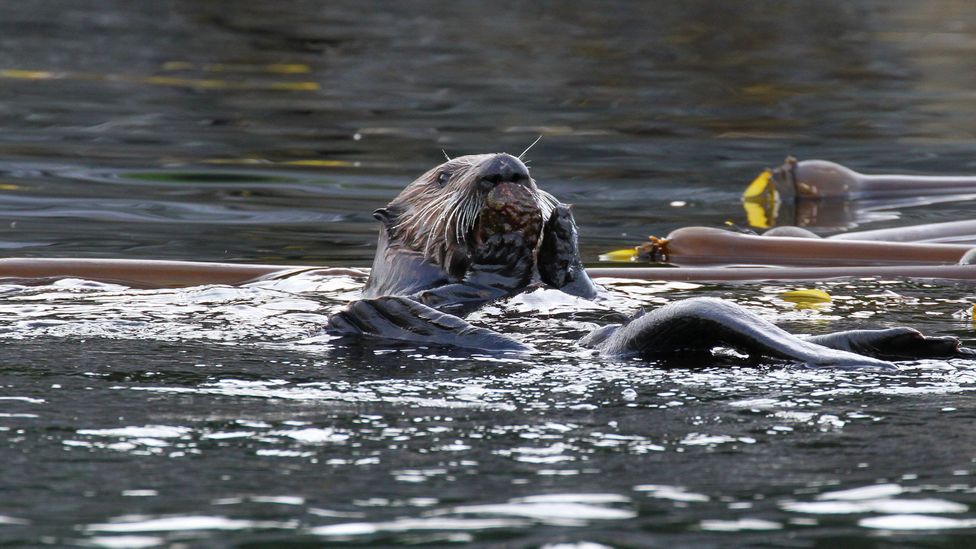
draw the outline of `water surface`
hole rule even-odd
[[[732,357],[686,369],[598,358],[573,344],[588,329],[673,300],[704,295],[730,298],[797,333],[905,325],[974,342],[970,284],[870,279],[816,284],[834,296],[832,304],[802,310],[778,297],[788,284],[696,285],[605,281],[613,298],[596,305],[548,294],[526,295],[479,312],[473,319],[533,344],[538,352],[521,356],[484,356],[445,349],[338,343],[317,333],[327,315],[357,295],[362,279],[305,277],[241,286],[148,291],[73,279],[42,285],[0,284],[0,453],[0,541],[12,545],[158,546],[253,546],[281,544],[444,544],[470,541],[507,546],[637,546],[965,544],[976,522],[972,391],[976,388],[976,364],[961,360],[908,362],[898,373],[809,370],[777,363],[745,368]],[[789,155],[835,160],[863,172],[973,173],[975,10],[966,3],[842,2],[490,4],[468,2],[365,8],[359,3],[166,2],[151,3],[22,1],[0,7],[0,246],[9,257],[102,257],[369,266],[378,226],[370,214],[447,153],[520,152],[540,134],[545,137],[527,156],[539,185],[576,207],[585,258],[687,225],[747,224],[738,196],[755,174]],[[827,231],[968,219],[975,201],[960,197],[932,204],[850,204],[842,226],[813,227]]]

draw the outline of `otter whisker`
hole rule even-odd
[[[403,229],[407,229],[409,233],[418,235],[423,233],[415,232],[433,212],[433,207],[437,205],[436,200],[428,203],[418,211],[411,211],[403,215],[399,223],[394,228],[398,230]]]
[[[455,237],[455,242],[461,243],[461,238],[459,228],[459,212],[460,204],[456,199],[450,206],[450,208],[446,217],[447,221],[444,225],[444,237],[446,241],[451,237],[450,228],[454,226],[455,230],[454,239]]]
[[[459,245],[460,244],[466,244],[468,231],[466,227],[467,223],[467,209],[461,209],[460,214],[460,218],[457,225],[456,230]]]
[[[434,220],[434,222],[429,230],[428,243],[428,249],[432,249],[434,248],[430,243],[440,241],[434,237],[441,234],[445,234],[445,240],[440,243],[440,250],[433,250],[439,253],[442,251],[446,253],[444,249],[448,245],[446,237],[447,237],[451,221],[449,214],[447,215],[442,215]],[[441,211],[447,210],[450,206],[449,204],[442,207]]]
[[[524,155],[538,143],[542,139],[543,135],[541,133],[536,140],[531,143],[518,157],[519,160],[523,160]]]
[[[468,203],[464,213],[464,228],[465,234],[471,233],[476,225],[478,216],[481,208],[476,202],[472,201]]]
[[[466,235],[470,232],[469,221],[469,211],[475,208],[481,208],[473,199],[470,192],[459,195],[455,203],[455,208],[458,218],[455,226],[457,243],[465,243],[467,239]]]
[[[464,210],[464,205],[462,201],[456,201],[452,209],[452,216],[454,219],[454,235],[455,241],[459,244],[463,243],[465,239],[462,230],[463,230]]]
[[[544,222],[548,220],[552,213],[559,204],[559,201],[552,195],[538,188],[536,192],[537,201],[541,209]]]
[[[436,224],[440,221],[436,215],[442,208],[447,199],[442,197],[434,197],[418,210],[413,210],[403,215],[402,222],[396,226],[398,231],[411,237],[411,242],[418,249],[422,247],[427,257],[431,248],[431,242]],[[427,243],[423,242],[425,232],[427,236]]]
[[[462,214],[462,221],[460,225],[464,226],[459,228],[465,235],[470,234],[474,227],[476,212],[476,205],[469,201],[466,205]]]
[[[455,235],[455,241],[459,244],[465,243],[467,239],[466,236],[466,221],[465,221],[470,204],[467,193],[463,194],[458,194],[452,205],[450,215],[454,221]]]
[[[424,219],[424,226],[427,230],[427,234],[428,234],[424,248],[424,255],[433,259],[434,255],[432,251],[434,239],[434,235],[438,233],[436,229],[438,222],[443,222],[443,218],[435,219],[434,223],[430,223],[430,219]],[[437,206],[436,210],[442,210],[442,204],[445,200],[437,201]],[[424,209],[429,211],[430,207]]]

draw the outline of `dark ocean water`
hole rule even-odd
[[[789,284],[702,285],[604,281],[614,297],[597,305],[545,293],[523,296],[479,312],[474,319],[534,344],[539,352],[515,357],[474,355],[443,349],[338,344],[316,333],[329,314],[357,295],[362,279],[302,277],[243,286],[150,291],[74,279],[34,286],[0,283],[0,544],[7,546],[190,547],[478,543],[506,547],[695,546],[969,546],[976,521],[975,363],[961,360],[906,362],[898,373],[806,370],[775,363],[756,368],[711,364],[684,370],[596,358],[572,344],[588,328],[687,296],[726,296],[799,334],[904,324],[975,343],[971,284],[869,278],[819,283],[835,300],[816,309],[799,309],[779,297]],[[575,207],[586,258],[688,225],[748,224],[738,196],[759,170],[792,156],[830,159],[867,173],[975,174],[976,7],[964,2],[405,3],[208,1],[103,2],[23,0],[0,5],[0,249],[9,257],[98,257],[369,266],[378,228],[370,213],[447,155],[521,150],[543,135],[527,157],[539,185]],[[847,204],[840,228],[875,228],[971,218],[975,201],[959,198],[926,205]]]

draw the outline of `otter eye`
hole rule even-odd
[[[445,186],[450,179],[452,174],[448,172],[440,172],[437,177],[437,181],[440,186]]]

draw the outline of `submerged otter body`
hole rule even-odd
[[[488,303],[543,285],[586,299],[596,298],[598,289],[585,272],[578,252],[577,231],[570,209],[539,188],[520,159],[504,153],[457,157],[423,174],[374,216],[382,223],[375,260],[363,297],[329,319],[327,331],[340,336],[368,337],[498,351],[525,351],[531,348],[506,335],[468,324],[460,317]],[[857,330],[801,340],[731,302],[710,298],[696,298],[673,303],[637,317],[624,325],[599,328],[579,343],[610,357],[635,356],[658,361],[690,352],[705,353],[716,347],[730,347],[755,356],[772,357],[814,366],[866,367],[895,367],[881,358],[902,358],[971,356],[954,338],[926,337],[913,329]]]

